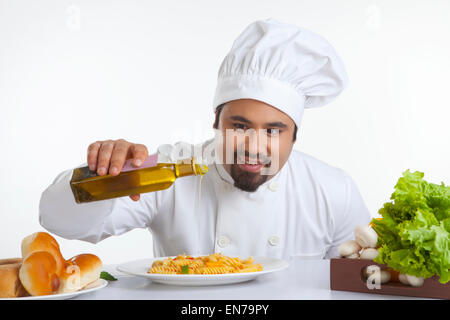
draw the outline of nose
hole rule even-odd
[[[249,157],[254,158],[258,155],[259,145],[259,135],[257,134],[257,130],[254,130],[250,129],[246,134],[246,142],[245,147],[249,154]]]
[[[257,130],[249,130],[248,134],[246,134],[247,137],[245,146],[248,154],[246,155],[251,159],[258,159],[260,163],[265,163],[269,154],[268,145],[268,141],[266,132],[262,128]]]

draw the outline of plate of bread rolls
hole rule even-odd
[[[0,300],[7,299],[28,300],[43,299],[68,299],[78,295],[83,294],[104,288],[107,284],[106,280],[99,278],[103,266],[100,258],[92,254],[80,254],[67,260],[63,258],[59,245],[53,236],[45,232],[37,232],[25,237],[22,241],[21,248],[22,258],[0,259]]]

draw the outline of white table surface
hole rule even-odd
[[[360,299],[364,300],[393,299],[418,299],[420,298],[389,295],[359,293],[330,290],[330,260],[291,260],[288,268],[275,273],[263,275],[253,280],[235,284],[200,287],[177,286],[154,283],[147,279],[123,274],[116,270],[116,265],[105,265],[103,269],[115,276],[118,280],[109,282],[107,287],[100,290],[78,296],[71,299],[96,299],[115,300],[124,299],[141,300],[145,299],[172,300],[276,300],[280,299],[287,300],[314,299],[320,300],[337,299]]]

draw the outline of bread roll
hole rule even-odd
[[[48,295],[56,293],[59,288],[60,284],[58,268],[56,261],[53,255],[46,251],[37,251],[30,254],[24,259],[19,272],[19,277],[25,289],[33,296]]]
[[[24,259],[29,255],[34,252],[41,251],[45,251],[51,254],[54,258],[57,266],[57,270],[56,272],[58,275],[62,273],[64,266],[64,259],[60,251],[59,245],[55,239],[49,234],[45,232],[36,232],[24,238],[21,245],[22,257]]]
[[[22,244],[22,248],[23,262],[19,272],[19,277],[25,289],[32,295],[45,295],[74,292],[79,290],[93,282],[99,279],[102,267],[102,262],[98,257],[92,254],[80,254],[68,260],[64,260],[57,242],[50,234],[43,232],[37,232],[23,239]]]
[[[102,269],[102,263],[100,259],[96,256],[92,254],[80,254],[66,261],[64,271],[60,277],[60,286],[57,293],[68,293],[77,291],[98,280]]]
[[[22,285],[20,281],[18,276],[20,268],[22,264],[22,258],[14,258],[10,259],[0,259],[0,298],[11,298],[27,296],[28,294]]]

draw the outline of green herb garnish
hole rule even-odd
[[[189,274],[189,265],[183,265],[181,270],[182,272],[182,274]]]
[[[115,281],[118,279],[116,278],[109,273],[105,271],[102,271],[100,275],[100,278],[106,280],[111,281]]]

